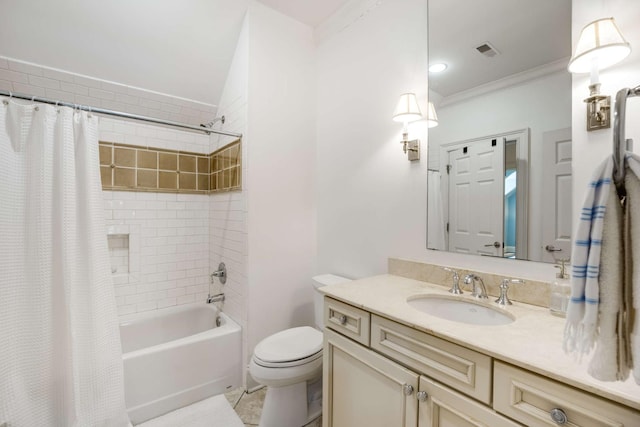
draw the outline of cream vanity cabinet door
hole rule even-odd
[[[522,427],[522,425],[512,421],[498,414],[488,407],[424,376],[420,376],[420,390],[416,395],[419,402],[419,427]]]
[[[323,400],[323,427],[417,427],[418,402],[415,395],[418,389],[418,375],[394,362],[330,330],[325,328],[323,376],[324,385]]]

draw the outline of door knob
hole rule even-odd
[[[563,250],[560,248],[556,248],[552,245],[547,245],[546,247],[545,245],[545,250],[549,252],[559,252]]]
[[[492,246],[496,248],[500,248],[501,247],[501,243],[497,241],[493,242],[495,243],[487,244],[485,244],[484,247],[490,247]]]
[[[419,402],[425,402],[428,398],[428,393],[425,391],[419,391],[416,396]]]

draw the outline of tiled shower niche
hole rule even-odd
[[[111,265],[111,274],[129,274],[129,234],[108,234],[108,246]]]
[[[100,141],[100,167],[103,190],[147,191],[156,192],[205,193],[241,190],[241,141],[237,140],[209,154],[188,152],[107,142]]]

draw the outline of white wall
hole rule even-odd
[[[387,272],[387,257],[418,253],[426,246],[426,196],[425,127],[420,124],[410,127],[410,138],[422,138],[422,159],[418,162],[409,162],[400,145],[402,126],[391,119],[398,97],[405,92],[416,92],[423,100],[426,95],[427,29],[426,0],[398,0],[385,2],[343,25],[331,25],[340,30],[320,42],[317,52],[318,69],[317,88],[317,162],[318,272],[329,272],[351,277],[359,277]]]
[[[384,37],[370,27],[368,39],[363,30],[369,22],[376,22],[379,29],[388,27],[390,22],[376,16],[374,12],[319,47],[318,155],[318,269],[357,277],[386,272],[386,256],[397,256],[422,261],[545,281],[553,279],[555,271],[551,264],[486,258],[426,250],[424,225],[426,168],[424,159],[418,164],[408,164],[394,144],[393,125],[388,119],[396,96],[403,91],[397,79],[397,68],[394,58],[408,63],[408,56],[400,57],[401,45],[386,51]],[[585,24],[600,17],[614,16],[621,30],[634,49],[630,57],[620,64],[601,72],[602,92],[614,95],[619,88],[640,85],[640,29],[636,22],[640,12],[640,3],[633,0],[574,0],[572,16],[573,46],[577,41],[580,31]],[[573,75],[572,120],[574,196],[574,212],[579,208],[591,172],[599,162],[611,153],[612,130],[605,130],[587,133],[585,129],[585,106],[583,99],[588,96],[588,76]],[[636,138],[636,148],[640,143],[640,122],[629,119],[626,136]],[[631,98],[628,102],[628,117],[640,117],[640,100]],[[381,57],[377,65],[363,66],[364,61],[372,61]],[[380,68],[396,71],[396,75],[385,75]],[[388,104],[389,111],[384,114],[379,110]],[[374,52],[371,46],[379,46],[380,50]],[[419,16],[417,7],[412,16]]]
[[[249,351],[260,340],[270,334],[288,327],[312,324],[312,291],[310,279],[314,270],[315,245],[314,182],[315,139],[314,130],[314,48],[311,28],[299,23],[253,0],[249,9],[248,119],[247,134],[248,145],[244,183],[247,199],[248,261],[247,328]]]
[[[450,143],[528,128],[530,132],[529,208],[529,247],[528,251],[529,259],[539,259],[542,255],[542,203],[543,185],[542,157],[543,133],[550,131],[571,127],[571,75],[565,70],[519,84],[487,93],[453,104],[438,108],[439,126],[429,130],[429,168],[439,168],[439,146],[444,143]]]
[[[640,85],[640,27],[637,22],[640,15],[640,2],[633,0],[610,0],[606,2],[595,0],[573,0],[572,29],[573,47],[577,42],[582,28],[588,23],[596,19],[613,16],[619,28],[632,47],[631,55],[620,63],[600,72],[601,93],[611,95],[613,103],[617,91],[625,87],[634,87]],[[589,74],[574,74],[573,79],[573,134],[574,212],[579,212],[587,186],[594,169],[608,156],[612,154],[613,129],[586,132],[586,106],[582,100],[588,96]],[[626,137],[635,139],[635,152],[640,154],[640,98],[627,99],[627,122]]]

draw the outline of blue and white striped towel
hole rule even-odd
[[[572,276],[571,280],[572,292],[568,307],[563,347],[566,352],[577,352],[581,354],[586,354],[593,348],[597,334],[599,294],[599,270],[604,218],[608,196],[612,183],[613,160],[610,156],[597,168],[589,184],[582,210],[580,216],[572,252]]]

